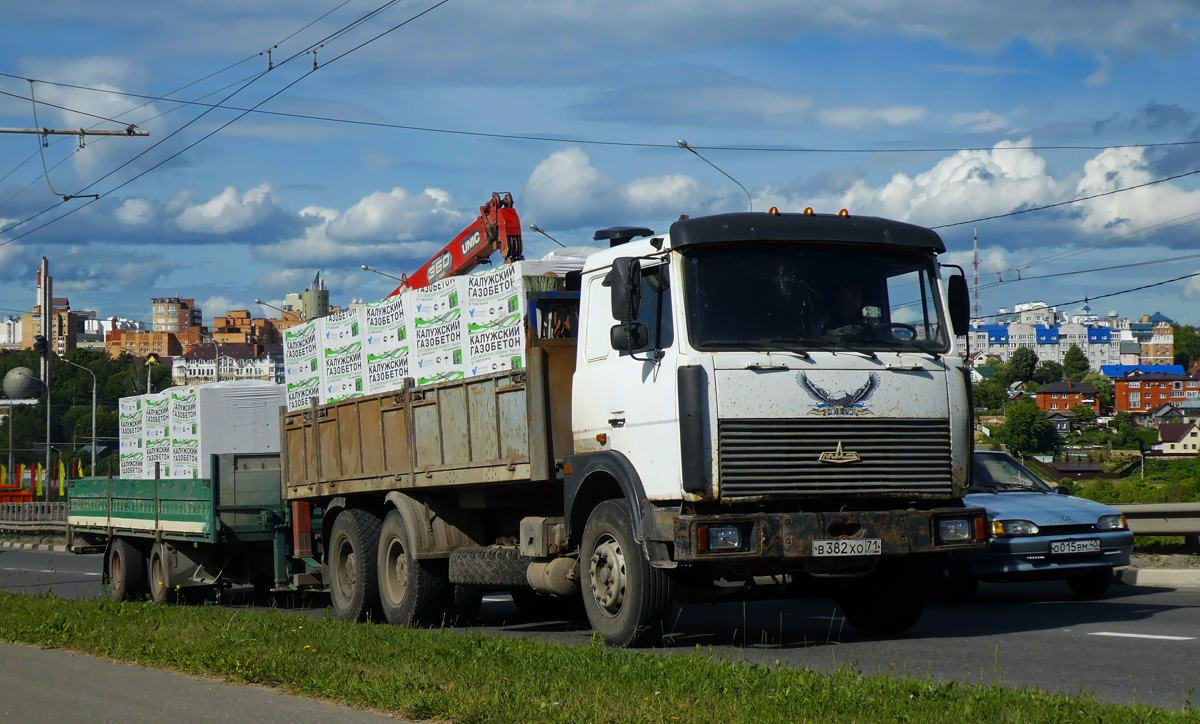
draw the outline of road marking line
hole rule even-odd
[[[43,569],[28,569],[16,567],[0,567],[0,571],[16,571],[27,572],[50,573],[64,573],[74,575],[100,576],[103,573],[97,572],[87,572],[63,570]]]
[[[1196,637],[1163,635],[1141,634],[1117,632],[1089,632],[1089,635],[1129,638],[1159,640],[1180,641],[1195,640]]]

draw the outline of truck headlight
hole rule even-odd
[[[711,526],[707,527],[708,535],[708,546],[710,550],[719,551],[738,550],[741,546],[740,531],[738,527],[730,525],[728,526]]]
[[[992,520],[992,533],[996,536],[1021,536],[1036,535],[1039,531],[1038,526],[1027,520]]]
[[[938,529],[939,539],[943,542],[956,542],[972,540],[974,536],[972,528],[971,521],[960,519],[953,520],[941,520],[938,524]]]
[[[1096,530],[1121,530],[1128,529],[1128,524],[1124,515],[1107,515],[1099,518],[1096,524]]]

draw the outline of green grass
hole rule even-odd
[[[698,649],[690,655],[664,655],[608,649],[598,644],[570,646],[524,638],[510,639],[471,633],[343,623],[329,619],[308,619],[272,611],[232,611],[214,607],[184,608],[0,594],[0,640],[85,652],[117,660],[274,687],[292,693],[401,714],[409,718],[480,722],[737,722],[970,722],[974,723],[1149,722],[1200,722],[1197,711],[1167,712],[1149,707],[1102,704],[1086,694],[1068,697],[996,686],[968,685],[897,676],[863,676],[847,668],[831,675],[777,665],[753,665],[716,657]]]

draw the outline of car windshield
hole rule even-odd
[[[973,476],[971,492],[1001,492],[1010,491],[1051,493],[1051,487],[1035,476],[1008,454],[974,454],[973,463]]]
[[[745,242],[736,244],[702,245],[684,251],[684,281],[689,339],[695,349],[709,351],[744,349],[838,350],[947,352],[949,340],[944,329],[932,256],[919,250],[843,244]]]

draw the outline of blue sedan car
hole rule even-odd
[[[951,560],[941,572],[938,590],[946,597],[958,600],[972,599],[979,580],[991,582],[1065,580],[1078,597],[1088,599],[1101,598],[1111,584],[1113,567],[1129,565],[1135,538],[1121,512],[1108,505],[1058,493],[1005,452],[975,451],[972,486],[963,503],[987,509],[991,535],[986,550],[968,558]]]

